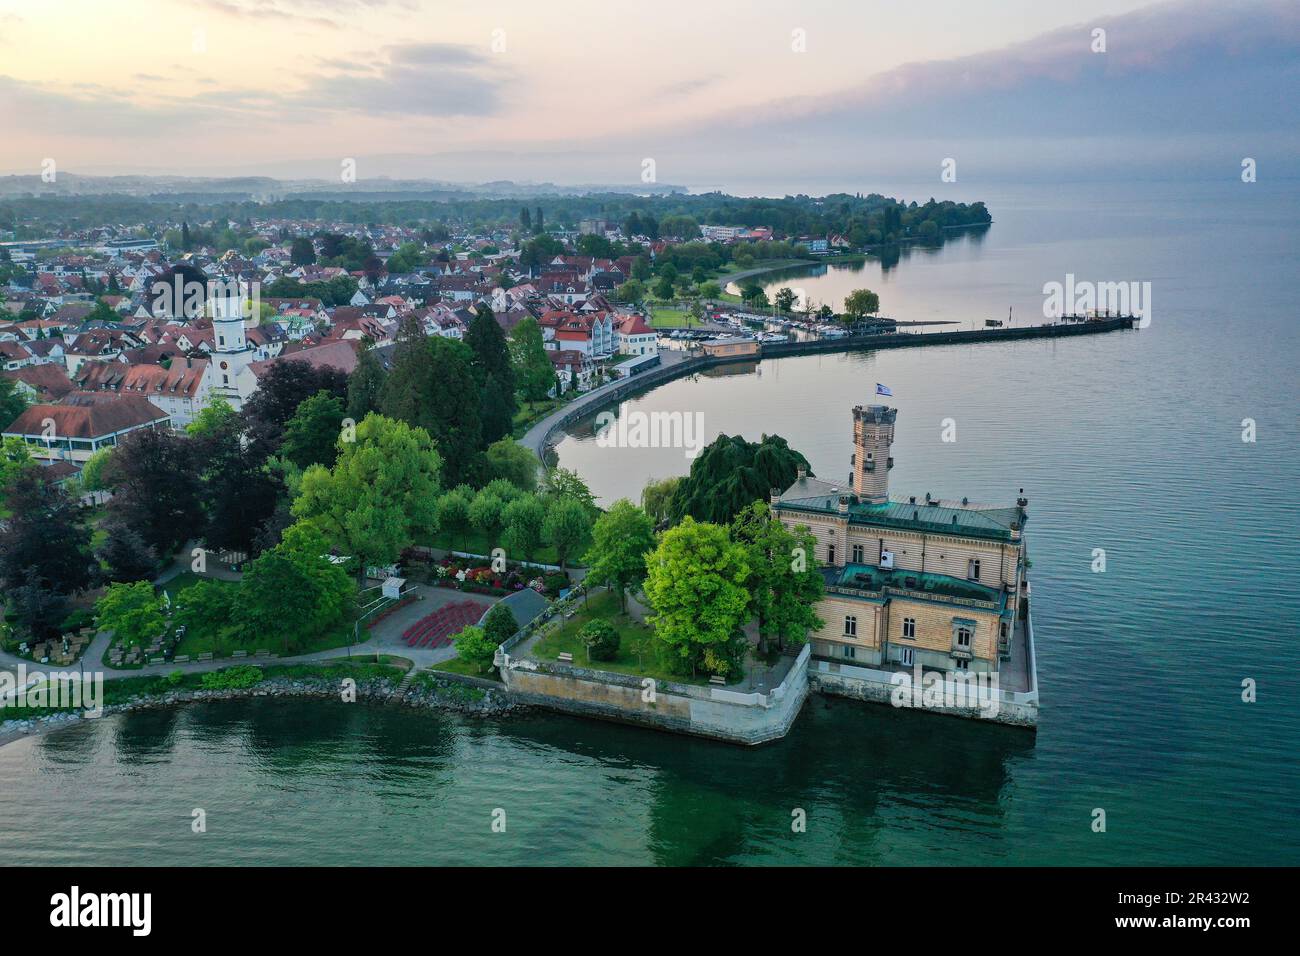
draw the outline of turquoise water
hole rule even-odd
[[[13,862],[148,863],[791,863],[1300,864],[1296,651],[1300,534],[1297,470],[1296,192],[1260,184],[1037,189],[986,195],[997,222],[984,237],[909,256],[886,275],[869,262],[847,288],[873,287],[892,316],[973,319],[1041,311],[1043,282],[1065,278],[1152,281],[1153,321],[1145,330],[1074,340],[891,351],[764,362],[760,372],[677,381],[629,404],[629,409],[703,412],[707,433],[784,434],[823,476],[847,475],[851,405],[871,400],[876,381],[891,386],[899,410],[893,492],[1003,501],[1026,489],[1043,711],[1039,734],[814,697],[787,740],[754,751],[546,714],[500,723],[317,703],[260,700],[114,718],[0,748],[0,858]],[[602,449],[581,429],[558,448],[561,464],[578,469],[605,502],[690,465],[680,449]],[[818,300],[832,299],[843,276],[822,277]],[[190,833],[190,812],[207,810],[208,833]],[[790,832],[792,809],[807,811],[807,833]],[[1106,809],[1107,833],[1091,832],[1093,808]],[[940,442],[942,419],[955,419],[957,442]],[[1241,442],[1243,418],[1256,420],[1258,441]],[[1241,702],[1241,681],[1256,681],[1258,702]],[[506,833],[491,832],[493,809],[506,810]],[[1106,572],[1092,572],[1093,549],[1106,549]]]

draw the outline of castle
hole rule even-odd
[[[854,407],[852,472],[846,484],[817,480],[801,470],[790,488],[772,491],[771,507],[786,527],[806,526],[813,534],[826,588],[817,610],[825,625],[810,636],[813,658],[867,667],[996,673],[1004,690],[1029,689],[1032,666],[1031,640],[1025,634],[1022,605],[1028,596],[1024,530],[1028,501],[1022,496],[1010,508],[931,499],[890,500],[888,491],[897,408],[872,405]]]

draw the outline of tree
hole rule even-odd
[[[101,630],[112,630],[116,639],[123,646],[139,645],[162,633],[166,623],[161,599],[155,594],[153,585],[146,580],[130,583],[115,583],[108,586],[105,593],[96,603],[96,626]]]
[[[878,313],[880,307],[879,296],[875,293],[866,289],[860,289],[850,292],[845,298],[843,307],[845,315],[855,320],[861,320],[865,315]]]
[[[465,485],[450,490],[439,499],[436,512],[438,529],[452,544],[453,549],[458,542],[463,550],[466,546],[466,541],[471,525],[469,509],[473,499],[473,494]]]
[[[347,415],[355,421],[359,421],[371,412],[380,411],[380,399],[386,374],[371,348],[366,348],[359,354],[357,366],[349,376],[347,392]]]
[[[67,595],[83,591],[95,582],[97,570],[90,548],[90,530],[85,522],[84,509],[61,488],[45,481],[36,467],[20,472],[9,489],[7,503],[11,513],[0,528],[0,589],[8,590],[19,587],[34,570],[40,585],[62,595]]]
[[[314,264],[316,260],[316,254],[313,243],[310,238],[300,236],[293,239],[290,249],[290,260],[296,266],[301,266]]]
[[[808,631],[819,628],[822,623],[813,610],[824,591],[824,582],[815,565],[815,540],[805,526],[794,532],[788,531],[766,503],[759,500],[738,513],[731,527],[731,538],[744,548],[750,572],[746,584],[750,597],[750,614],[757,619],[761,653],[768,637],[775,637],[781,648],[788,642],[798,644],[805,640]]]
[[[585,624],[579,632],[578,637],[587,650],[588,661],[611,661],[617,658],[620,645],[620,636],[618,631],[608,620],[594,619]]]
[[[490,478],[504,480],[524,491],[531,492],[535,490],[537,485],[538,459],[529,449],[510,438],[505,437],[490,445],[485,453]]]
[[[641,302],[645,299],[648,291],[643,283],[636,279],[629,279],[617,287],[616,294],[618,301],[625,304],[633,304]]]
[[[200,480],[199,493],[206,519],[202,533],[208,548],[245,552],[253,550],[260,530],[274,512],[283,487],[279,473],[264,467],[256,448],[244,440],[244,420],[228,408],[221,414],[201,423],[203,427],[189,441]]]
[[[246,635],[279,634],[286,654],[302,648],[309,640],[340,624],[355,604],[355,590],[344,569],[331,563],[326,557],[328,541],[313,524],[299,523],[286,530],[282,543],[249,563],[240,585],[236,615],[241,631]]]
[[[282,360],[272,363],[260,377],[257,389],[243,407],[241,414],[247,424],[247,436],[258,460],[263,461],[279,452],[284,430],[302,402],[322,390],[341,399],[346,399],[348,383],[346,374],[336,368],[328,366],[318,368],[304,361]]]
[[[83,463],[82,470],[79,477],[82,490],[86,492],[108,491],[107,474],[108,465],[113,451],[113,447],[105,447],[97,450]]]
[[[500,533],[502,526],[504,505],[500,497],[486,488],[478,492],[469,506],[469,520],[474,529],[483,535],[489,550],[498,546]]]
[[[227,427],[238,418],[238,414],[229,403],[222,399],[216,398],[200,411],[185,428],[186,434],[194,438],[203,438],[218,433]]]
[[[392,562],[419,536],[432,535],[436,528],[435,503],[437,499],[442,460],[426,431],[373,413],[357,425],[355,442],[343,443],[335,466],[312,465],[302,476],[300,493],[292,507],[292,514],[317,526],[327,541],[356,559],[358,586],[363,585],[368,564]]]
[[[480,673],[487,671],[492,665],[498,644],[493,642],[487,635],[484,627],[468,626],[453,638],[453,642],[460,658],[476,665]]]
[[[61,625],[67,613],[67,601],[65,596],[42,582],[39,572],[33,568],[24,574],[18,586],[8,588],[7,613],[12,613],[18,625],[35,641],[56,638],[62,633]]]
[[[575,471],[562,468],[556,468],[548,472],[545,479],[545,496],[553,501],[574,500],[590,511],[595,511],[595,497]]]
[[[702,666],[714,673],[730,674],[743,660],[744,641],[741,630],[747,618],[749,595],[744,585],[750,572],[743,548],[729,539],[726,528],[715,524],[699,523],[687,516],[680,524],[664,533],[657,548],[647,560],[647,574],[644,590],[654,614],[653,620],[656,636],[667,645],[676,672],[695,674]]]
[[[28,444],[22,438],[11,436],[0,441],[0,495],[7,499],[10,490],[21,475],[34,472],[40,467],[31,456]]]
[[[226,650],[226,638],[239,630],[237,619],[241,586],[234,586],[227,582],[215,580],[202,580],[187,587],[173,596],[173,621],[179,627],[184,627],[186,631],[201,630],[214,634],[220,650]]]
[[[427,339],[417,322],[405,325],[400,332],[391,370],[384,383],[379,404],[384,415],[424,429],[434,440],[443,461],[443,476],[448,485],[458,484],[473,477],[481,448],[482,433],[479,401],[466,401],[467,396],[479,396],[479,384],[472,365],[474,353],[464,343],[439,336]]]
[[[6,427],[18,418],[28,405],[28,401],[18,386],[18,380],[0,375],[0,420],[4,423],[2,427]]]
[[[331,466],[336,456],[345,417],[343,401],[330,393],[321,391],[303,401],[285,427],[281,453],[300,468],[305,469],[314,464]]]
[[[508,554],[522,555],[526,561],[531,562],[541,542],[546,516],[546,509],[534,494],[525,494],[508,503],[502,513],[503,528],[502,535],[502,542]]]
[[[587,553],[589,568],[586,581],[606,584],[618,593],[621,609],[626,613],[626,591],[644,581],[646,570],[646,556],[655,546],[653,523],[647,513],[626,499],[620,499],[597,519],[592,529],[592,544]]]
[[[541,401],[547,398],[556,381],[554,367],[544,347],[543,333],[537,320],[527,316],[512,328],[510,339],[510,355],[517,386],[524,399],[531,402]]]
[[[136,531],[120,521],[111,521],[103,527],[106,537],[96,556],[107,566],[107,575],[110,581],[123,582],[152,579],[159,563],[157,553]]]
[[[780,312],[787,313],[792,311],[794,305],[797,297],[794,291],[787,287],[782,287],[776,294],[774,298],[774,303]]]
[[[778,435],[764,436],[759,443],[748,442],[743,437],[721,435],[692,462],[690,474],[682,480],[672,495],[669,519],[674,523],[689,514],[698,520],[726,523],[753,501],[767,500],[773,488],[783,490],[795,482],[799,468],[809,469],[807,460]]]
[[[483,443],[491,443],[511,433],[513,426],[513,417],[517,409],[515,395],[515,377],[505,336],[491,309],[480,304],[468,326],[464,341],[474,352],[474,366],[481,383],[480,393],[480,417]]]
[[[485,619],[483,627],[486,637],[492,644],[494,648],[512,637],[520,628],[514,614],[507,604],[498,601],[489,611]]]
[[[666,276],[661,276],[653,283],[653,291],[655,296],[660,300],[669,301],[674,298],[674,280]]]
[[[543,526],[543,539],[556,550],[559,565],[562,570],[566,568],[567,559],[575,553],[589,534],[592,523],[591,511],[577,500],[570,498],[560,498],[550,505]]]
[[[722,291],[720,284],[714,281],[706,281],[699,284],[699,293],[701,297],[707,300],[715,300],[721,297]]]
[[[673,495],[683,479],[675,476],[657,480],[649,480],[642,491],[641,506],[656,528],[663,526],[669,520]]]

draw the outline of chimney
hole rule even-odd
[[[871,504],[882,504],[888,502],[888,473],[892,464],[890,454],[897,410],[883,405],[856,406],[853,410],[854,428],[853,489],[861,501]]]
[[[769,493],[770,503],[774,505],[779,502],[781,493],[779,488],[771,488]]]
[[[838,510],[841,515],[847,515],[849,511],[849,507],[850,499],[848,495],[840,495],[838,499]]]

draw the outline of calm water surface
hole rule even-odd
[[[918,349],[764,362],[759,371],[679,381],[626,404],[625,409],[703,411],[707,433],[783,434],[827,477],[847,476],[851,405],[871,400],[876,381],[891,386],[899,411],[893,493],[1008,501],[1025,488],[1044,712],[1038,734],[833,700],[813,699],[786,741],[753,751],[549,714],[498,723],[323,703],[258,700],[112,718],[0,749],[0,857],[11,863],[835,863],[1300,864],[1296,634],[1300,616],[1300,506],[1297,502],[1297,191],[1260,184],[1059,187],[982,192],[997,221],[985,235],[910,254],[897,265],[780,279],[832,304],[853,287],[879,291],[885,313],[904,319],[1041,315],[1043,282],[1066,278],[1153,282],[1151,328],[1071,341]],[[600,448],[582,427],[559,446],[560,463],[579,470],[605,503],[638,492],[645,479],[687,471],[681,450]],[[208,811],[208,833],[189,832],[193,808]],[[789,832],[794,807],[808,811],[808,833]],[[957,442],[939,441],[942,418],[956,420]],[[1258,442],[1242,443],[1242,419],[1257,421]],[[1258,703],[1241,702],[1241,681],[1257,682]],[[1106,809],[1108,832],[1091,832],[1091,812]],[[492,809],[506,810],[507,832],[491,832]],[[1106,549],[1106,573],[1090,571],[1095,548]]]

